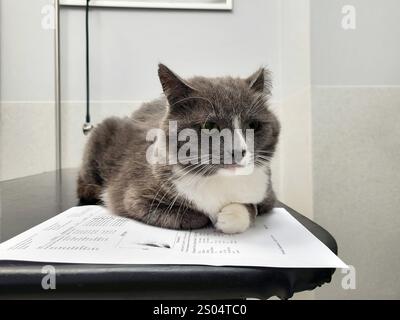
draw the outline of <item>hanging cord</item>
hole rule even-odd
[[[83,126],[83,132],[86,136],[93,128],[93,125],[91,124],[90,111],[90,86],[89,61],[90,63],[89,56],[89,4],[90,0],[86,0],[86,54],[86,117],[85,122]]]

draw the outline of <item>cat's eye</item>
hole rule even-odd
[[[258,121],[250,121],[248,125],[249,129],[251,129],[255,131],[258,131],[261,127],[261,123]]]
[[[203,129],[210,130],[216,129],[219,130],[219,127],[217,123],[210,121],[206,122],[205,122],[202,127]]]

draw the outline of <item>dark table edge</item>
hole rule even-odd
[[[207,277],[211,277],[217,285],[222,285],[224,281],[239,281],[244,275],[248,281],[257,283],[258,278],[262,285],[262,278],[266,281],[277,281],[281,287],[280,297],[284,299],[290,298],[294,293],[306,290],[311,290],[318,286],[330,282],[335,269],[329,268],[292,268],[229,266],[181,265],[141,265],[79,264],[52,263],[40,262],[8,261],[2,260],[0,264],[0,298],[15,297],[22,298],[26,296],[30,298],[36,295],[46,298],[52,297],[49,291],[42,290],[38,291],[38,281],[42,279],[43,275],[40,271],[43,266],[50,264],[57,269],[57,276],[66,281],[62,281],[64,288],[64,293],[74,294],[77,288],[68,288],[68,282],[74,277],[78,277],[96,288],[95,281],[99,281],[99,277],[101,273],[101,283],[98,294],[91,292],[90,297],[103,298],[101,291],[105,290],[105,286],[112,286],[116,279],[127,279],[140,282],[141,276],[153,277],[154,281],[162,284],[162,277],[173,276],[177,281],[177,290],[188,291],[184,287],[184,282],[191,280],[195,276],[204,275],[203,281],[207,281]],[[284,204],[279,202],[275,206],[284,208],[332,251],[336,255],[338,250],[337,243],[331,234],[311,220]],[[247,295],[256,295],[255,298],[263,298],[270,297],[273,292],[265,292],[254,294],[254,288],[242,287],[243,293],[233,292],[224,296],[222,292],[217,292],[208,296],[219,298],[243,298]],[[131,297],[129,287],[114,291],[109,289],[109,293],[121,298]],[[316,273],[324,275],[318,279],[310,279],[306,277]],[[172,290],[167,284],[165,288],[161,288],[161,299],[167,294],[163,290]],[[207,298],[206,292],[199,292],[200,297]],[[183,298],[192,299],[193,295],[188,293]],[[302,273],[307,280],[303,282]],[[309,286],[304,287],[304,283],[309,283]],[[272,275],[274,279],[267,279]],[[86,288],[82,288],[83,293]],[[143,297],[147,297],[144,292]]]

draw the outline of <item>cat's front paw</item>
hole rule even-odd
[[[218,214],[215,224],[216,228],[224,233],[232,234],[237,233],[241,233],[245,231],[249,228],[251,223],[250,214],[248,210],[245,205],[241,204],[234,203],[224,207]]]

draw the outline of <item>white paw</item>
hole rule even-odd
[[[216,228],[224,233],[232,234],[235,233],[241,233],[245,231],[249,228],[251,223],[250,216],[248,210],[245,205],[234,203],[224,207],[217,215],[217,219],[215,225]]]

